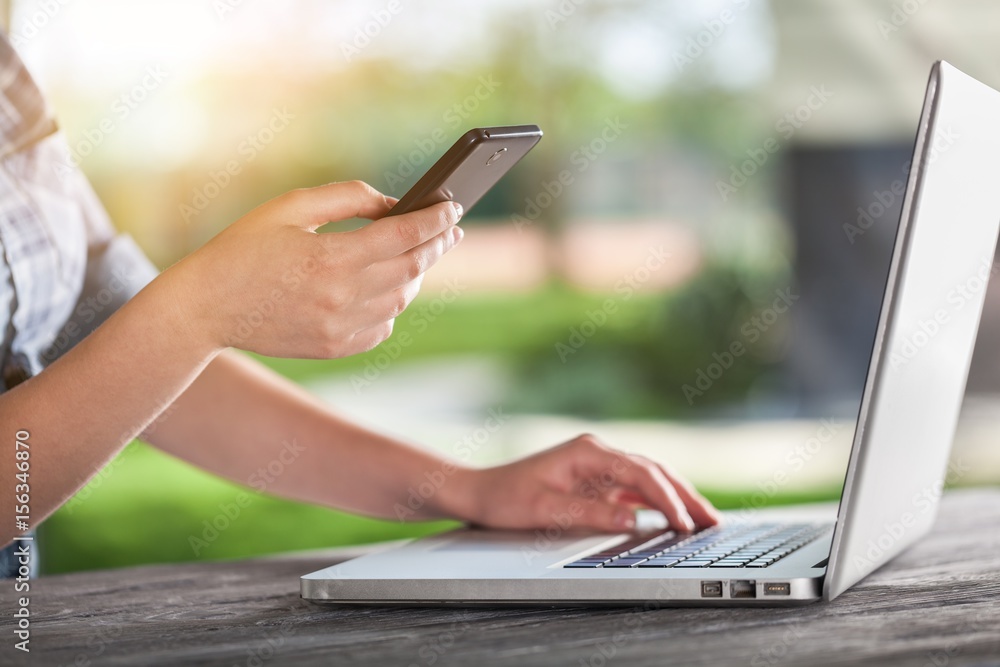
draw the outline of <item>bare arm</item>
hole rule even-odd
[[[40,374],[0,396],[0,424],[11,441],[17,431],[28,431],[29,450],[30,526],[34,526],[58,508],[185,389],[216,354],[219,349],[190,326],[187,309],[175,301],[166,274],[137,295],[90,336]],[[12,498],[11,488],[15,479],[15,464],[12,447],[0,457],[0,486],[4,498]],[[0,541],[5,543],[24,530],[15,530],[13,512],[6,511]]]
[[[128,442],[177,398],[224,348],[234,346],[273,355],[306,358],[335,358],[372,348],[391,334],[393,321],[418,292],[421,274],[462,237],[454,226],[459,216],[450,203],[383,220],[356,231],[318,235],[314,229],[329,221],[355,217],[380,218],[393,202],[363,183],[351,182],[295,191],[264,204],[223,231],[204,247],[162,274],[83,341],[35,377],[0,396],[0,427],[10,443],[18,432],[28,431],[29,452],[30,526],[35,526],[65,502]],[[0,456],[0,497],[13,499],[19,471],[12,447]],[[0,543],[8,543],[21,532],[9,510],[2,520]]]
[[[348,510],[365,515],[402,520],[456,518],[484,525],[512,528],[542,527],[568,516],[580,527],[614,530],[630,529],[635,506],[648,506],[661,510],[672,525],[688,528],[715,523],[719,518],[708,502],[675,474],[650,461],[605,447],[590,436],[582,436],[556,448],[514,463],[483,470],[473,469],[351,423],[334,414],[300,388],[249,358],[229,351],[217,357],[156,426],[149,438],[150,442],[198,466],[242,484],[285,497]]]
[[[392,519],[473,518],[462,501],[470,470],[422,449],[373,432],[339,417],[302,389],[257,362],[232,350],[218,356],[170,409],[169,415],[157,423],[147,440],[158,447],[207,470],[241,484],[287,498],[344,509],[365,515]],[[426,481],[425,473],[439,471],[448,482],[423,502],[407,504],[409,491]]]

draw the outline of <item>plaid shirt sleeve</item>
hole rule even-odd
[[[70,161],[68,148],[31,76],[6,39],[0,34],[0,259],[0,356],[4,389],[38,372],[86,336],[158,273],[129,236],[117,235],[85,177]]]

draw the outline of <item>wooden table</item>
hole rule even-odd
[[[300,600],[298,576],[358,554],[358,549],[234,562],[155,566],[45,577],[33,582],[31,654],[14,651],[9,610],[14,609],[13,585],[1,583],[0,665],[245,665],[249,667],[322,664],[395,665],[594,665],[750,665],[903,664],[931,667],[1000,664],[1000,489],[979,489],[947,494],[934,534],[833,602],[792,609],[471,609],[336,608],[316,605]]]

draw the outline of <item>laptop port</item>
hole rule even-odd
[[[730,597],[735,599],[742,598],[756,598],[756,582],[753,580],[736,580],[731,582],[731,586]]]
[[[703,581],[701,584],[701,597],[706,598],[721,598],[723,595],[722,581]]]
[[[790,595],[790,583],[779,582],[779,583],[769,582],[764,584],[764,595],[779,595],[786,596]]]

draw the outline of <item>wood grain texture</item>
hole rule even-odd
[[[934,534],[833,602],[788,609],[470,609],[342,608],[313,605],[298,598],[298,576],[358,554],[357,549],[249,561],[145,567],[47,577],[32,582],[32,653],[14,651],[9,611],[15,607],[12,586],[0,583],[0,665],[244,665],[248,667],[324,664],[381,665],[594,665],[872,665],[895,664],[934,667],[1000,664],[1000,489],[952,492],[945,497]]]

